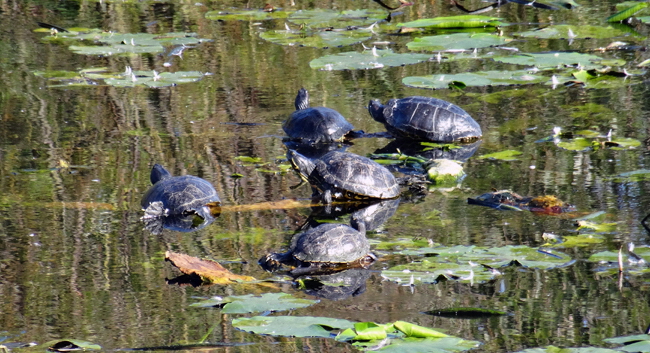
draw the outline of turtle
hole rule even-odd
[[[152,169],[150,176],[150,180],[153,185],[145,194],[142,199],[141,204],[145,212],[144,218],[152,218],[176,215],[185,215],[194,214],[204,219],[213,218],[213,214],[219,214],[220,199],[217,192],[211,183],[204,179],[194,176],[189,175],[173,177],[169,171],[159,164],[155,164]]]
[[[337,272],[341,270],[358,267],[367,268],[377,258],[370,251],[369,245],[365,235],[365,230],[362,225],[359,230],[345,224],[325,223],[294,236],[289,251],[282,253],[270,253],[264,256],[259,260],[259,264],[266,270],[272,271],[284,264],[295,267],[289,274],[296,276],[308,274]]]
[[[371,100],[368,107],[369,112],[373,119],[384,124],[387,130],[394,136],[400,138],[406,138],[423,141],[444,142],[470,142],[479,138],[483,135],[480,126],[470,115],[461,108],[449,102],[436,98],[417,96],[412,96],[406,98],[389,100],[387,104],[383,105],[377,100]]]
[[[315,190],[314,196],[320,195],[323,202],[329,204],[335,199],[359,200],[372,199],[391,199],[399,196],[400,190],[396,179],[390,171],[373,160],[352,153],[335,151],[330,152],[318,159],[312,160],[292,150],[288,150],[287,157],[302,179],[310,183]]]
[[[353,132],[354,127],[338,112],[333,109],[325,107],[310,107],[309,102],[309,94],[306,89],[302,88],[298,91],[295,101],[295,110],[283,124],[283,130],[288,135],[291,140],[298,140],[307,144],[314,144],[340,142],[348,138],[356,137],[363,132]]]

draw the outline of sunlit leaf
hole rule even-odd
[[[650,335],[644,334],[638,335],[626,336],[604,339],[605,342],[624,345],[617,350],[628,352],[650,352]]]
[[[124,75],[120,78],[109,78],[104,81],[108,85],[119,87],[133,87],[137,86],[158,87],[172,86],[174,85],[199,81],[204,77],[203,73],[194,71],[164,72],[157,74],[151,71],[134,71],[132,76]]]
[[[517,160],[519,159],[515,156],[518,156],[522,154],[522,152],[514,150],[507,150],[503,151],[487,154],[482,155],[477,158],[484,159],[491,159],[495,160],[512,161]]]
[[[354,323],[347,320],[322,317],[281,316],[256,316],[249,318],[236,318],[232,320],[232,326],[240,330],[259,334],[263,334],[275,336],[300,337],[322,337],[327,338],[331,337],[330,329],[346,329],[354,327]]]
[[[286,18],[295,11],[265,11],[262,9],[229,9],[231,10],[211,11],[206,12],[205,17],[211,20],[216,20],[227,21],[231,20],[246,21],[259,21]]]
[[[577,220],[578,230],[584,229],[597,232],[598,233],[610,233],[615,232],[617,227],[617,223],[599,223],[587,220]]]
[[[418,51],[439,51],[453,49],[466,49],[481,48],[501,45],[511,42],[512,38],[486,33],[454,33],[450,34],[421,37],[417,37],[411,42],[407,43],[408,50]]]
[[[567,65],[576,65],[580,64],[583,68],[595,68],[604,66],[600,62],[604,58],[591,54],[586,54],[574,52],[557,52],[555,53],[532,53],[510,56],[493,57],[494,61],[505,63],[539,67],[540,68],[549,67],[555,67]]]
[[[339,29],[344,28],[362,26],[366,26],[378,21],[386,18],[388,14],[385,10],[375,9],[343,10],[345,11],[325,9],[314,9],[312,10],[304,10],[296,11],[288,17],[288,20],[296,24],[303,24],[308,27],[317,28],[326,28],[330,27]]]
[[[285,293],[265,293],[258,296],[252,294],[237,296],[230,296],[223,298],[215,297],[199,302],[191,304],[190,306],[201,307],[210,307],[224,305],[222,309],[222,313],[248,313],[272,311],[278,311],[291,310],[310,306],[319,302],[319,300],[313,300],[297,298]]]
[[[561,141],[557,143],[557,146],[563,149],[574,151],[587,151],[593,147],[592,140],[584,138],[579,137],[568,141]]]
[[[464,351],[476,348],[481,344],[477,341],[470,341],[455,337],[431,338],[419,338],[411,337],[398,340],[392,340],[390,344],[378,351],[384,353],[420,353],[424,352],[439,353],[444,353]]]
[[[253,164],[257,164],[262,162],[262,159],[258,157],[241,156],[237,156],[233,159],[243,162],[241,163]]]
[[[545,348],[533,348],[527,349],[513,353],[616,353],[621,351],[609,349],[594,347],[565,348],[561,348],[553,346],[548,346]]]
[[[404,23],[398,23],[397,26],[402,27],[409,27],[448,28],[465,28],[488,27],[502,26],[506,24],[501,22],[501,18],[477,15],[458,15],[460,16],[441,17],[422,19]]]
[[[417,325],[403,321],[397,321],[393,324],[396,329],[402,332],[408,337],[425,338],[430,337],[435,338],[450,337],[445,334],[427,327]]]
[[[541,38],[548,39],[578,39],[593,38],[597,39],[617,37],[625,35],[625,32],[615,29],[610,26],[606,27],[598,26],[582,25],[578,26],[572,25],[553,25],[541,28],[541,29],[517,33],[514,34],[515,36]]]
[[[321,31],[306,29],[302,30],[271,30],[260,33],[261,38],[276,44],[292,46],[296,45],[310,47],[321,48],[340,47],[350,45],[364,41],[372,37],[370,30],[347,30]]]
[[[375,49],[373,50],[366,50],[362,52],[346,52],[329,55],[314,59],[310,63],[311,68],[325,70],[340,70],[371,69],[396,66],[401,66],[418,63],[429,60],[431,55],[427,54],[405,53],[394,53],[391,49],[379,50]]]
[[[384,327],[371,322],[363,322],[359,323],[355,323],[354,330],[356,334],[352,340],[379,340],[383,339],[387,337],[387,333]]]
[[[461,82],[469,87],[495,86],[528,84],[546,82],[550,78],[531,74],[523,69],[519,71],[488,71],[467,73],[451,74],[442,74],[423,76],[415,76],[405,77],[402,81],[405,85],[420,88],[437,89],[448,88],[449,83],[456,81]]]
[[[644,8],[648,7],[648,2],[639,2],[639,3],[624,9],[616,14],[612,15],[605,20],[608,22],[618,22],[623,21],[631,17],[638,12]]]

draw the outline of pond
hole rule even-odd
[[[650,261],[648,233],[642,222],[650,204],[650,92],[646,72],[648,33],[645,5],[617,4],[613,1],[545,2],[550,8],[509,3],[479,15],[487,18],[453,19],[452,29],[440,28],[440,17],[459,16],[490,4],[473,0],[454,3],[417,0],[390,12],[375,1],[273,2],[274,12],[264,12],[265,1],[0,1],[0,217],[0,344],[14,351],[43,351],[59,340],[78,340],[98,345],[103,349],[187,350],[196,349],[237,352],[348,352],[366,348],[421,352],[458,351],[513,352],[546,346],[620,348],[623,342],[641,341],[629,351],[648,351],[649,336],[612,342],[611,338],[643,334],[650,323],[650,291],[647,265],[633,254]],[[386,127],[370,118],[368,101],[418,96],[436,97],[459,105],[479,123],[484,137],[467,152],[445,151],[461,160],[465,177],[413,193],[406,190],[386,222],[366,234],[377,260],[367,271],[351,272],[350,277],[294,280],[280,272],[268,273],[257,264],[266,253],[287,251],[293,236],[313,220],[349,224],[350,214],[323,215],[309,207],[312,192],[287,163],[282,123],[294,110],[295,95],[302,86],[309,90],[312,105],[334,108],[367,137],[356,139],[346,151],[386,162],[388,156],[415,154],[383,133]],[[157,162],[176,175],[194,175],[212,182],[222,200],[222,213],[210,224],[195,231],[153,230],[142,221],[141,198],[150,186],[149,174]],[[182,273],[164,258],[167,251],[217,261],[234,274],[262,280],[195,286],[174,282]],[[509,190],[523,196],[553,195],[576,207],[574,212],[555,214],[483,207],[467,201],[494,190]],[[390,341],[333,338],[348,325],[361,322],[417,324],[465,340],[408,339],[393,329]],[[607,17],[634,6],[633,20],[607,22]],[[415,167],[404,162],[390,168],[400,178]],[[435,24],[412,21],[437,18]],[[624,269],[619,275],[619,248]]]

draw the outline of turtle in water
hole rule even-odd
[[[550,214],[558,214],[577,211],[575,206],[564,202],[553,195],[544,195],[535,197],[523,196],[509,190],[499,190],[493,192],[485,193],[475,198],[468,198],[468,204],[474,204],[504,210],[514,210],[518,211],[527,210],[537,213]]]
[[[326,154],[318,159],[312,160],[292,150],[288,150],[287,158],[303,179],[309,182],[315,190],[314,196],[321,194],[321,198],[324,203],[329,204],[335,199],[359,200],[368,199],[391,199],[397,197],[400,192],[398,183],[390,171],[373,160],[350,153],[334,151]]]
[[[291,140],[298,140],[304,143],[313,144],[340,142],[348,138],[358,137],[363,132],[353,132],[353,126],[338,112],[330,108],[322,107],[310,107],[309,102],[309,92],[302,87],[298,92],[295,102],[296,109],[283,124],[283,130],[288,135]]]
[[[294,267],[289,273],[294,276],[300,276],[308,274],[332,273],[351,268],[360,267],[367,268],[376,259],[370,250],[363,225],[359,226],[360,230],[343,224],[325,223],[316,227],[295,235],[289,251],[285,253],[270,253],[259,259],[259,264],[266,270],[272,271],[284,264]]]
[[[153,185],[145,194],[142,199],[141,204],[146,213],[143,218],[147,219],[177,215],[197,215],[205,220],[212,219],[214,215],[219,213],[220,200],[216,190],[211,183],[204,179],[190,175],[173,177],[165,168],[158,164],[155,164],[152,169],[150,179]]]
[[[430,97],[413,96],[401,99],[390,99],[386,105],[382,105],[378,100],[371,100],[368,107],[369,112],[373,119],[384,124],[387,130],[396,137],[408,138],[422,141],[445,142],[469,142],[479,138],[483,135],[480,126],[470,115],[461,108],[449,102]]]

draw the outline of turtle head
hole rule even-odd
[[[306,109],[310,107],[309,102],[309,94],[307,90],[303,88],[301,88],[298,92],[298,93],[295,100],[295,106],[296,110],[301,110]]]
[[[291,164],[294,169],[298,172],[300,176],[303,180],[307,181],[309,176],[315,168],[315,164],[312,160],[293,150],[288,150],[287,155],[288,160]]]
[[[172,177],[169,171],[168,171],[162,166],[158,164],[155,164],[152,169],[150,176],[150,180],[152,184],[156,184],[158,181],[167,179]]]
[[[386,122],[386,118],[384,112],[384,105],[378,100],[371,100],[368,106],[368,110],[373,119],[377,121],[377,122],[384,123]]]

